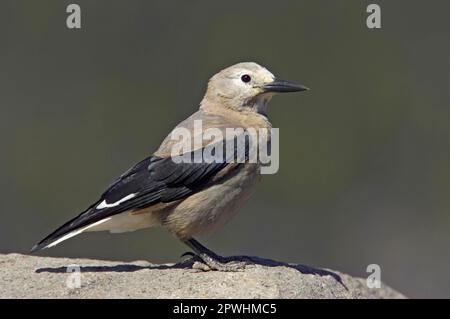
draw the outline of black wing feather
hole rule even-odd
[[[144,208],[159,202],[167,203],[181,199],[199,190],[209,181],[212,176],[220,171],[227,165],[226,160],[222,163],[177,163],[171,158],[163,158],[155,156],[151,156],[138,163],[118,178],[102,195],[99,201],[90,206],[87,210],[63,225],[45,238],[32,248],[32,252],[36,251],[45,247],[70,232],[81,228],[113,215],[133,209]],[[113,203],[130,194],[136,194],[136,196],[124,202],[117,206],[100,209],[95,209],[104,199],[108,203]]]

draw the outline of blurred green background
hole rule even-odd
[[[92,203],[119,174],[154,151],[165,136],[178,122],[196,110],[204,92],[208,78],[222,68],[241,61],[255,61],[267,67],[279,77],[297,81],[313,89],[309,93],[275,96],[268,110],[274,127],[280,127],[281,161],[279,174],[266,177],[256,193],[236,218],[215,236],[202,239],[207,246],[224,255],[247,254],[338,270],[366,278],[367,264],[378,263],[382,270],[381,279],[410,297],[450,297],[450,146],[450,29],[448,1],[364,1],[357,0],[261,1],[76,1],[82,8],[82,30],[68,30],[65,23],[67,1],[14,1],[0,2],[0,214],[0,252],[28,252],[33,244]],[[146,259],[153,262],[174,262],[188,249],[162,228],[122,234],[96,233],[83,234],[39,255],[103,258],[121,260]],[[374,2],[382,7],[382,30],[369,30],[366,26],[366,6]]]

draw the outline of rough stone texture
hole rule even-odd
[[[365,279],[355,278],[341,273],[311,268],[306,266],[289,264],[253,257],[235,257],[253,260],[257,263],[240,272],[231,272],[203,271],[191,268],[196,261],[190,260],[174,265],[155,265],[144,261],[124,262],[96,260],[40,257],[16,254],[0,254],[0,298],[404,298],[403,295],[384,285],[379,289],[371,289],[367,288]],[[67,266],[75,264],[81,266],[81,288],[69,289],[66,283],[71,274],[67,272]]]

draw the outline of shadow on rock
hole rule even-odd
[[[185,261],[175,264],[163,264],[159,265],[153,264],[146,265],[124,264],[120,264],[108,266],[80,266],[81,272],[133,272],[147,269],[154,270],[186,269],[196,269],[193,267],[196,262],[202,262],[200,258],[194,255],[193,257]],[[298,271],[303,274],[321,276],[331,276],[345,288],[348,290],[342,281],[342,278],[337,274],[327,270],[315,268],[299,264],[294,264],[276,261],[274,260],[251,256],[232,256],[234,257],[227,257],[233,261],[248,262],[250,267],[252,265],[259,265],[267,267],[285,267],[297,270]],[[41,273],[45,272],[52,273],[67,273],[67,266],[63,266],[61,267],[48,267],[36,269],[35,273]]]

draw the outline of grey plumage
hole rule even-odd
[[[192,238],[196,235],[214,230],[226,223],[238,210],[250,195],[261,176],[259,172],[260,163],[235,163],[224,160],[216,163],[178,163],[171,158],[174,142],[170,133],[154,154],[137,164],[117,179],[102,195],[99,200],[82,213],[53,232],[33,247],[33,251],[53,246],[66,239],[85,231],[97,231],[108,230],[112,232],[130,231],[157,225],[162,225],[195,250],[208,265],[212,266],[208,256],[198,247],[203,247]],[[261,128],[270,129],[271,125],[267,117],[267,104],[276,92],[285,92],[300,91],[307,88],[284,81],[277,81],[272,73],[255,63],[240,63],[223,70],[210,79],[206,93],[198,111],[176,126],[194,132],[194,121],[202,120],[202,132],[210,128],[216,128],[223,132],[228,128]],[[202,149],[208,146],[208,140],[196,147]],[[199,149],[190,149],[193,153]]]

